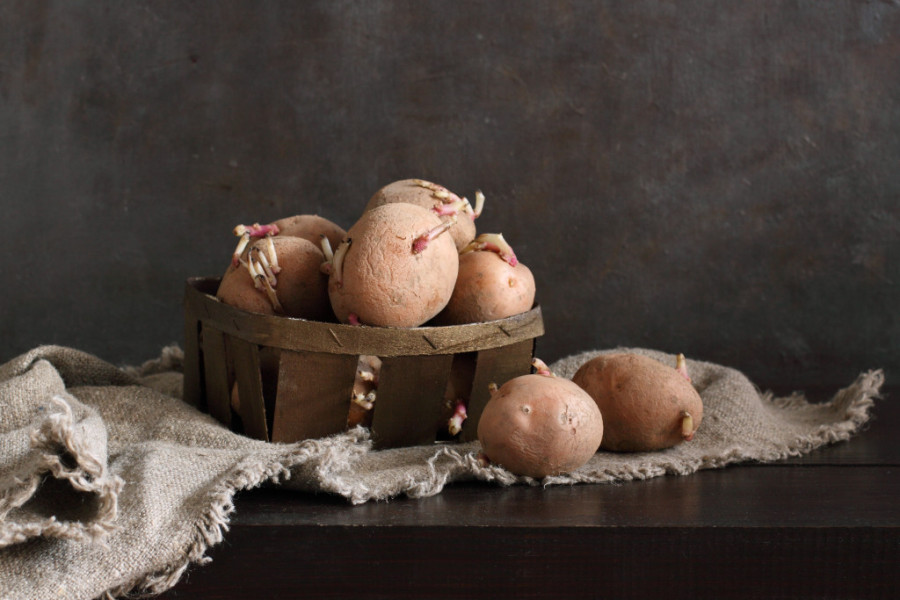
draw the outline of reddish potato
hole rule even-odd
[[[430,210],[445,219],[453,215],[457,215],[457,221],[449,230],[458,250],[460,250],[475,238],[476,228],[474,221],[480,213],[483,196],[477,191],[478,203],[474,210],[466,198],[461,198],[444,187],[437,184],[419,179],[408,179],[394,182],[378,190],[367,203],[365,211],[387,204],[399,202],[413,204]]]
[[[535,296],[535,282],[531,271],[516,259],[515,255],[500,234],[482,234],[460,254],[459,274],[450,300],[444,310],[436,317],[435,323],[445,325],[480,322],[505,318],[532,309]]]
[[[329,320],[333,318],[327,291],[327,278],[320,269],[325,257],[318,247],[305,239],[286,236],[276,236],[263,238],[253,243],[244,258],[236,265],[231,264],[223,277],[216,295],[224,303],[252,312],[264,314],[276,314],[313,320]]]
[[[484,453],[490,461],[498,464],[517,474],[538,478],[570,472],[580,467],[590,459],[600,446],[604,431],[603,419],[597,405],[586,392],[569,380],[541,374],[532,374],[514,378],[495,391],[483,410],[478,426],[477,434]]]
[[[329,294],[334,311],[340,322],[377,326],[416,327],[431,319],[446,306],[452,293],[459,267],[458,253],[452,239],[446,234],[447,224],[431,211],[411,204],[397,203],[381,206],[367,211],[348,232],[347,238],[334,252],[330,265]]]
[[[679,357],[679,370],[651,358],[631,353],[619,353],[599,356],[582,365],[573,377],[573,381],[588,392],[599,407],[604,419],[605,429],[602,448],[615,451],[651,451],[664,449],[692,439],[703,418],[703,406],[701,398],[690,382],[683,363],[683,357]]]

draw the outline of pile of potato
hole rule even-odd
[[[241,240],[216,295],[223,302],[253,312],[316,320],[386,327],[415,327],[429,323],[446,325],[496,320],[531,310],[536,292],[533,275],[499,233],[476,234],[475,219],[480,215],[485,197],[478,191],[475,205],[437,184],[416,178],[388,184],[372,196],[356,223],[346,231],[327,219],[312,215],[298,215],[265,225],[239,226],[234,230]]]
[[[217,298],[227,304],[256,313],[378,327],[415,327],[425,325],[450,325],[497,320],[528,311],[534,306],[535,279],[500,233],[477,233],[475,222],[484,207],[484,195],[477,191],[474,205],[443,186],[419,178],[393,182],[377,191],[365,206],[358,220],[347,230],[318,215],[297,215],[267,224],[239,225],[233,230],[240,240],[218,289]],[[347,425],[369,425],[377,390],[379,362],[376,357],[361,356]],[[465,416],[466,399],[448,390],[443,427],[450,437],[458,433]]]

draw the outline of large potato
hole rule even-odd
[[[648,357],[632,353],[619,353],[599,356],[583,364],[573,377],[573,381],[585,390],[595,401],[603,415],[605,430],[602,448],[615,451],[651,451],[665,449],[692,438],[703,418],[703,405],[700,396],[686,376],[673,367]]]
[[[343,323],[356,321],[373,326],[412,327],[421,325],[432,318],[445,307],[452,293],[459,269],[459,257],[453,240],[446,232],[434,234],[444,225],[439,217],[431,211],[411,204],[397,203],[380,206],[365,212],[348,232],[347,239],[335,252],[329,282],[329,295],[336,317]]]
[[[492,394],[481,415],[477,430],[477,436],[488,459],[517,474],[538,478],[570,472],[585,464],[598,449],[604,436],[604,423],[599,409],[589,395],[572,381],[547,375],[533,374],[512,378]]]

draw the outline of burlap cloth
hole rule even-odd
[[[576,473],[540,481],[518,478],[499,467],[478,464],[478,442],[371,451],[366,429],[358,429],[328,438],[293,444],[268,444],[239,436],[180,401],[180,351],[173,347],[139,368],[119,368],[75,349],[43,346],[0,366],[0,599],[90,598],[159,593],[174,585],[190,562],[203,562],[206,549],[224,538],[235,492],[270,482],[301,489],[338,493],[355,503],[404,495],[419,497],[438,493],[448,482],[475,479],[511,484],[553,485],[643,479],[666,474],[682,475],[744,461],[772,461],[803,454],[823,445],[849,439],[866,421],[884,378],[880,370],[865,373],[826,404],[809,404],[800,394],[783,399],[760,393],[746,377],[731,368],[698,361],[687,362],[705,405],[704,421],[693,441],[663,452],[638,454],[599,453]],[[580,364],[597,352],[569,357],[550,366],[557,374],[570,377]],[[647,350],[635,350],[671,362],[673,356]]]

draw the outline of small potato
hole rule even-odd
[[[222,279],[217,292],[217,298],[227,304],[255,313],[287,316],[321,321],[334,320],[327,292],[327,276],[321,272],[321,266],[325,259],[321,250],[311,242],[302,238],[287,236],[275,236],[258,240],[251,245],[241,262],[230,265]]]
[[[529,268],[518,261],[514,266],[505,260],[496,252],[480,250],[465,253],[460,255],[459,275],[450,300],[445,308],[435,319],[435,324],[446,325],[481,322],[500,319],[522,313],[531,309],[535,298],[535,280]]]
[[[323,236],[333,246],[339,244],[346,233],[341,227],[329,220],[317,215],[302,214],[280,219],[271,223],[264,225],[257,223],[250,225],[239,224],[234,228],[233,233],[239,237],[239,241],[233,253],[232,264],[236,266],[240,262],[246,260],[250,245],[255,241],[277,235],[303,238],[321,248]]]
[[[348,232],[347,239],[335,251],[330,265],[329,296],[336,316],[343,323],[359,322],[365,325],[389,327],[416,327],[433,318],[449,301],[458,274],[459,257],[452,239],[446,233],[446,224],[431,211],[411,204],[395,203],[377,207],[365,212]]]
[[[279,229],[278,235],[300,237],[309,241],[317,246],[321,245],[321,237],[325,236],[333,247],[337,247],[345,236],[347,232],[335,223],[317,215],[302,214],[280,219],[271,223]]]
[[[570,472],[585,464],[596,452],[604,436],[604,422],[597,405],[586,392],[569,380],[548,375],[532,374],[511,379],[493,393],[482,413],[477,430],[477,436],[488,459],[519,475],[538,478]]]
[[[702,400],[686,375],[686,370],[682,371],[646,356],[630,353],[619,353],[599,356],[582,365],[573,377],[573,381],[585,390],[596,402],[603,416],[605,428],[602,448],[614,451],[652,451],[664,449],[691,439],[702,421],[703,413]]]
[[[462,248],[474,239],[476,231],[474,220],[476,216],[467,200],[456,195],[444,187],[434,183],[418,179],[407,179],[394,182],[383,187],[374,194],[365,207],[364,211],[390,203],[409,203],[428,209],[445,218],[450,215],[458,216],[456,223],[449,230],[458,250]]]

